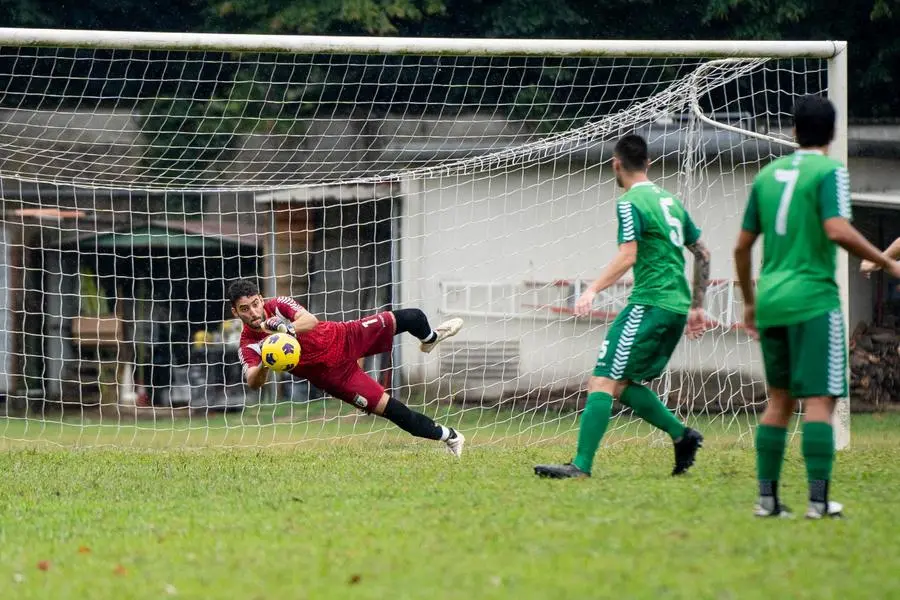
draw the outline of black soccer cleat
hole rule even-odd
[[[703,436],[697,431],[690,428],[686,428],[683,435],[679,441],[674,443],[675,461],[675,465],[672,472],[672,476],[683,475],[694,464],[697,451],[703,446]]]
[[[590,477],[590,473],[584,472],[572,463],[560,465],[538,465],[534,467],[535,474],[541,477],[557,479],[578,478],[585,478]]]

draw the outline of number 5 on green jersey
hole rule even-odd
[[[674,199],[670,197],[663,197],[659,199],[660,206],[664,214],[665,219],[671,228],[669,235],[669,239],[676,247],[680,248],[684,245],[683,226],[682,221],[672,215],[670,210],[674,203]]]

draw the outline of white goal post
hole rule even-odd
[[[367,360],[365,368],[396,395],[443,421],[471,430],[474,444],[510,439],[534,444],[574,432],[583,383],[608,325],[631,289],[628,282],[607,291],[589,319],[574,318],[570,303],[615,248],[614,180],[607,162],[612,142],[625,132],[639,131],[650,139],[654,177],[682,198],[714,246],[714,280],[709,297],[711,329],[700,343],[681,342],[670,369],[654,386],[678,414],[735,439],[747,438],[764,397],[758,349],[742,334],[730,250],[749,181],[763,164],[789,150],[791,100],[806,93],[827,93],[839,113],[832,156],[847,162],[847,43],[841,42],[374,38],[52,30],[0,28],[0,196],[2,207],[0,281],[10,302],[0,313],[0,365],[8,415],[0,423],[0,437],[11,440],[137,445],[166,436],[167,444],[272,445],[349,435],[392,435],[394,429],[286,379],[275,380],[256,396],[234,380],[234,336],[224,296],[225,283],[237,277],[256,278],[268,295],[294,295],[322,318],[353,319],[375,310],[420,306],[432,321],[463,314],[468,322],[462,334],[433,355],[420,355],[412,340],[398,339],[393,353]],[[849,399],[842,399],[835,416],[836,447],[849,445]],[[627,412],[617,413],[611,440],[644,435]],[[848,314],[847,260],[840,254],[841,303]]]

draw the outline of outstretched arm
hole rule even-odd
[[[883,252],[891,259],[896,260],[900,259],[900,236]]]
[[[272,332],[278,332],[287,333],[293,335],[310,331],[318,324],[318,319],[292,298],[284,296],[276,298],[274,307],[277,312],[278,316],[272,317],[266,321],[265,329]]]
[[[900,236],[883,252],[884,257],[894,260],[900,259]],[[873,272],[881,269],[881,265],[869,260],[862,260],[860,267],[860,271],[868,276]]]
[[[296,333],[301,333],[309,331],[315,328],[319,321],[316,316],[305,309],[300,309],[295,315],[293,322],[293,325]]]
[[[242,343],[238,351],[238,355],[243,369],[243,373],[247,384],[251,389],[259,389],[265,384],[269,370],[262,361],[260,344],[256,343]]]
[[[635,264],[637,256],[637,241],[632,241],[621,244],[617,254],[606,267],[598,278],[588,287],[575,304],[575,315],[582,316],[590,313],[596,294],[606,289],[615,283]]]
[[[265,384],[269,371],[269,369],[263,364],[259,364],[259,365],[247,368],[246,373],[246,381],[248,386],[252,389],[260,389]]]
[[[860,259],[871,263],[888,271],[891,276],[896,277],[900,274],[900,268],[891,253],[898,252],[893,243],[886,253],[882,253],[851,225],[852,212],[849,176],[846,167],[837,167],[832,176],[825,176],[819,186],[819,209],[824,230],[829,239]]]
[[[872,262],[880,268],[890,269],[895,261],[887,252],[882,253],[854,228],[847,219],[842,217],[831,217],[824,222],[824,229],[829,239],[857,257]]]

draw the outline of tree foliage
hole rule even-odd
[[[742,39],[821,39],[844,40],[849,41],[849,96],[851,115],[858,117],[900,117],[900,100],[894,90],[896,77],[900,74],[900,41],[894,33],[900,23],[900,2],[888,0],[869,0],[854,2],[839,0],[708,0],[702,20],[705,27],[710,28],[721,37],[730,37]]]
[[[217,30],[282,34],[312,34],[330,33],[334,34],[385,35],[397,34],[399,27],[406,23],[421,21],[423,18],[441,14],[446,8],[441,0],[272,0],[263,3],[258,0],[211,0],[208,23]]]

